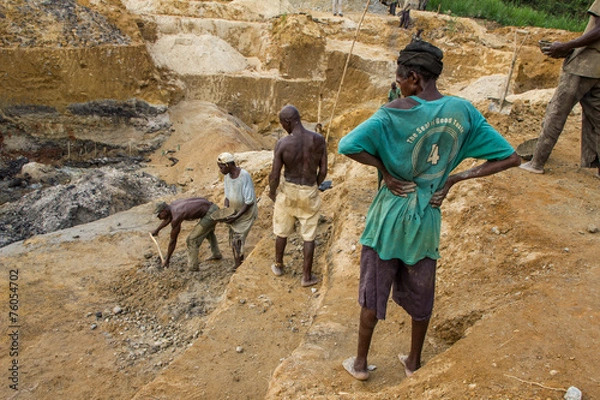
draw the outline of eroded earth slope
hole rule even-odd
[[[153,62],[179,80],[185,99],[169,105],[167,115],[171,128],[140,168],[178,188],[177,194],[161,196],[163,200],[203,195],[222,205],[223,187],[214,159],[223,150],[234,152],[240,165],[252,173],[259,201],[259,218],[250,235],[245,263],[234,273],[224,225],[216,228],[225,259],[215,263],[202,263],[199,273],[185,270],[184,238],[193,225],[185,224],[170,270],[161,270],[156,249],[148,233],[158,225],[152,201],[89,223],[26,239],[0,249],[0,286],[5,305],[0,317],[2,350],[12,345],[9,325],[18,325],[18,357],[0,353],[4,374],[0,394],[3,398],[36,399],[77,398],[112,399],[288,399],[391,398],[430,399],[561,399],[569,385],[581,389],[586,399],[600,398],[600,364],[596,349],[600,336],[599,204],[600,184],[593,171],[578,168],[581,112],[576,108],[542,176],[532,175],[518,169],[456,186],[443,206],[442,257],[438,270],[436,303],[424,354],[424,367],[408,380],[396,355],[409,349],[410,319],[394,305],[376,330],[369,362],[378,366],[368,382],[357,382],[341,368],[341,361],[355,352],[358,315],[357,293],[360,235],[369,203],[376,192],[376,173],[336,154],[338,140],[385,102],[397,52],[418,29],[445,51],[445,71],[439,83],[445,93],[469,97],[515,147],[538,134],[548,96],[556,82],[561,64],[542,56],[535,45],[540,38],[564,40],[577,34],[532,28],[519,55],[506,112],[489,111],[490,97],[499,97],[514,53],[515,27],[485,27],[475,21],[426,12],[413,12],[411,30],[402,30],[380,3],[371,4],[354,47],[352,42],[362,14],[360,3],[351,1],[343,18],[330,16],[328,2],[147,2],[128,0],[121,12],[136,20]],[[331,189],[322,193],[323,206],[314,267],[322,281],[313,290],[300,287],[301,238],[292,236],[286,255],[286,274],[276,278],[269,270],[274,258],[274,237],[271,231],[272,204],[265,192],[274,141],[283,134],[277,125],[277,111],[287,103],[298,104],[307,128],[323,122],[328,136]],[[18,320],[8,320],[10,280],[18,269]],[[201,60],[193,67],[185,57],[164,56],[178,47],[190,48]],[[335,110],[331,113],[349,49],[354,50]],[[10,366],[16,358],[19,369],[18,392],[9,387]],[[164,230],[157,239],[164,252],[169,237]],[[197,45],[211,44],[212,53]],[[205,244],[200,258],[209,255]]]

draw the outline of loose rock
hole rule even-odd
[[[576,387],[573,386],[569,387],[564,397],[565,400],[581,400],[582,398],[582,392]]]

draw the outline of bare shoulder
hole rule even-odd
[[[275,152],[281,151],[288,147],[293,143],[292,136],[285,136],[285,137],[278,139],[275,146]]]
[[[321,142],[325,143],[325,137],[322,135],[316,132],[310,131],[308,131],[312,137],[314,141],[318,143]]]
[[[212,203],[208,199],[201,197],[194,197],[192,198],[181,199],[171,203],[171,210],[174,215],[181,213],[185,214],[185,213],[199,209],[205,208]]]

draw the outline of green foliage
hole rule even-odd
[[[457,22],[458,22],[457,18],[452,18],[448,21],[447,26],[448,32],[452,34],[456,32],[458,27],[457,26]]]
[[[593,0],[510,0],[506,2],[519,7],[529,7],[535,10],[547,13],[549,15],[557,17],[568,16],[573,16],[576,18],[581,18],[587,20],[586,12],[590,5],[592,4]]]
[[[450,13],[457,16],[485,19],[509,26],[531,26],[547,28],[562,29],[577,32],[583,31],[589,19],[586,12],[590,5],[590,0],[508,0],[504,1],[498,0],[429,0],[426,10],[433,11],[439,11],[443,13]]]

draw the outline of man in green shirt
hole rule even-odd
[[[398,89],[396,82],[392,82],[391,84],[391,88],[388,93],[388,102],[391,102],[396,99],[400,97],[401,94],[400,89],[399,87]]]
[[[467,100],[443,95],[437,89],[436,82],[443,68],[443,53],[439,48],[420,40],[415,40],[399,53],[396,78],[404,97],[385,105],[341,140],[338,151],[358,162],[378,168],[381,186],[367,213],[366,225],[360,241],[362,245],[359,291],[360,316],[357,355],[344,360],[343,366],[355,379],[368,380],[367,357],[373,333],[378,320],[385,319],[387,302],[391,291],[393,300],[405,309],[412,318],[412,340],[409,354],[399,356],[408,377],[421,366],[421,352],[433,308],[436,262],[439,257],[441,213],[439,208],[452,186],[461,181],[496,173],[520,165],[520,159],[511,146]],[[466,171],[450,175],[453,169],[465,158],[483,159],[487,161]]]

